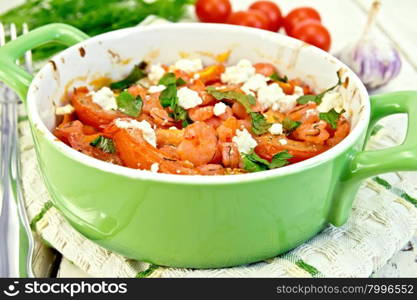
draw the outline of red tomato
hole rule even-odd
[[[264,13],[268,18],[270,22],[269,23],[269,30],[276,32],[279,30],[282,25],[283,21],[283,20],[280,8],[274,3],[270,1],[257,1],[250,6],[250,9],[254,10],[258,10]]]
[[[257,28],[264,29],[268,30],[269,26],[269,20],[265,14],[259,11],[255,10],[250,10],[248,11],[240,11],[232,13],[229,18],[227,22],[227,23],[236,25],[240,25],[245,26]]]
[[[285,17],[284,22],[284,26],[285,30],[288,35],[291,35],[291,31],[301,22],[309,19],[313,19],[318,21],[321,22],[321,18],[319,13],[313,8],[309,7],[301,7],[293,10]]]
[[[204,22],[217,23],[225,23],[227,20],[232,10],[231,5],[229,0],[198,0],[195,6],[196,13],[200,21]]]
[[[291,36],[298,39],[322,49],[326,51],[330,50],[331,42],[331,38],[330,34],[326,28],[320,23],[316,21],[312,20],[306,20],[294,28],[292,32]]]

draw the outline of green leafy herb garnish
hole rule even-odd
[[[102,150],[103,151],[107,153],[115,153],[115,147],[112,139],[104,137],[105,136],[100,136],[98,137],[90,143],[90,145]]]
[[[235,100],[242,104],[245,108],[247,112],[251,113],[251,109],[250,106],[256,104],[256,101],[253,95],[245,95],[245,94],[234,91],[228,91],[224,92],[217,90],[214,86],[210,86],[206,88],[206,89],[208,93],[218,100],[229,99]]]
[[[188,116],[187,111],[178,104],[177,87],[178,81],[182,86],[182,82],[176,79],[174,73],[166,73],[159,83],[167,86],[161,93],[159,97],[160,102],[163,107],[170,107],[172,111],[171,116],[173,118],[177,121],[182,121],[183,128],[184,127],[188,126],[191,121]]]
[[[336,109],[331,109],[329,112],[325,113],[319,113],[319,118],[324,121],[331,125],[332,128],[335,129],[337,128],[337,121],[338,121],[341,114],[345,112],[345,110],[343,110],[339,113],[334,110]]]
[[[123,90],[129,87],[139,80],[147,76],[146,75],[145,69],[147,65],[145,62],[141,62],[140,64],[136,65],[128,76],[124,79],[120,81],[116,82],[110,84],[110,88],[114,90]]]
[[[287,117],[282,121],[283,128],[288,134],[297,128],[301,125],[301,122],[294,121],[291,119]]]
[[[244,169],[250,172],[256,172],[263,171],[269,169],[269,163],[268,161],[261,158],[254,152],[252,152],[252,153],[244,155],[242,159],[243,163]]]
[[[289,154],[287,150],[280,152],[275,155],[274,156],[272,159],[270,165],[269,163],[269,167],[272,169],[275,168],[279,168],[285,166],[289,164],[288,159],[292,158],[293,156],[290,154]]]
[[[270,76],[270,79],[276,81],[287,83],[288,81],[288,77],[285,75],[284,77],[280,77],[276,71],[275,73]]]
[[[244,155],[242,159],[244,167],[244,169],[250,172],[257,172],[272,169],[279,168],[289,164],[288,159],[292,158],[293,156],[289,154],[287,150],[285,150],[276,154],[272,159],[271,163],[268,161],[260,157],[253,151],[249,154]]]
[[[300,104],[306,104],[309,102],[315,102],[318,106],[322,101],[322,99],[326,93],[333,90],[340,85],[341,85],[341,73],[338,71],[337,73],[338,81],[335,85],[327,89],[321,93],[316,95],[305,95],[301,96],[297,99],[297,103]]]
[[[133,117],[138,117],[140,113],[142,108],[143,102],[140,96],[135,97],[128,92],[127,91],[123,91],[116,99],[118,107],[118,110],[125,114],[130,116]]]
[[[177,89],[175,84],[170,84],[166,86],[166,87],[161,93],[159,97],[160,102],[163,107],[167,107],[171,106],[172,101],[177,97]]]
[[[177,79],[175,74],[170,72],[166,73],[165,73],[163,77],[160,79],[159,84],[160,85],[166,85],[164,86],[175,85],[180,86],[186,84],[186,82],[181,78],[179,78]]]
[[[267,122],[266,118],[260,113],[256,112],[251,112],[250,115],[251,116],[252,128],[253,133],[257,135],[260,135],[268,131],[268,130],[272,125],[271,123]]]

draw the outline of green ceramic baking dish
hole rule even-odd
[[[26,103],[41,170],[55,205],[78,231],[101,246],[131,258],[168,266],[205,268],[224,267],[254,262],[275,256],[291,249],[312,237],[328,224],[340,226],[347,220],[353,200],[362,180],[381,173],[403,170],[417,170],[417,93],[413,91],[399,92],[371,97],[355,74],[333,56],[316,48],[279,34],[238,26],[206,24],[174,24],[132,28],[111,32],[92,38],[67,25],[53,24],[35,30],[0,48],[0,79],[14,89]],[[134,64],[142,60],[170,63],[184,54],[201,57],[205,63],[210,63],[211,57],[208,53],[216,54],[231,50],[230,64],[244,57],[255,62],[264,61],[271,62],[290,77],[301,77],[319,91],[335,84],[337,70],[343,70],[345,83],[341,90],[352,124],[352,130],[348,137],[332,149],[308,160],[278,169],[250,174],[222,176],[187,176],[159,174],[112,165],[81,154],[55,138],[51,131],[56,124],[55,108],[62,104],[65,93],[71,88],[104,76],[117,80],[126,75]],[[398,113],[408,113],[408,135],[402,145],[378,151],[363,151],[367,135],[381,117]],[[51,59],[33,78],[13,63],[27,50],[50,41],[60,42],[71,47]]]

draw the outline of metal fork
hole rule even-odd
[[[33,277],[32,265],[33,247],[33,237],[26,214],[25,206],[22,189],[20,165],[19,145],[18,136],[18,106],[20,103],[18,96],[3,84],[0,84],[0,95],[4,96],[0,98],[1,116],[1,122],[0,126],[1,132],[1,175],[0,192],[2,193],[0,219],[0,277]],[[31,53],[29,50],[25,56],[25,66],[28,71],[32,73],[32,62]],[[6,41],[6,37],[5,26],[0,22],[0,46],[4,45]],[[13,40],[17,38],[17,29],[14,23],[9,26],[10,38]],[[28,32],[28,26],[24,24],[22,30],[24,34]]]

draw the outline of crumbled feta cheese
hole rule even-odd
[[[317,107],[318,111],[321,112],[327,112],[331,110],[331,109],[335,109],[336,112],[340,113],[343,109],[343,100],[342,96],[339,92],[333,91],[329,91],[331,92],[328,92],[323,96],[321,104]]]
[[[271,108],[276,111],[278,110],[283,113],[286,113],[295,107],[297,103],[296,101],[300,96],[300,94],[286,95],[281,88],[276,82],[267,86],[260,88],[258,92],[258,100],[262,107],[266,109],[267,108]],[[298,93],[300,92],[298,89]]]
[[[148,90],[149,93],[156,93],[161,92],[166,89],[166,86],[164,85],[156,85],[154,86],[150,86]]]
[[[196,80],[198,80],[200,78],[200,74],[197,73],[193,75],[193,79]]]
[[[177,91],[178,101],[179,105],[185,109],[189,109],[197,106],[201,104],[203,101],[197,92],[186,87],[182,87]]]
[[[282,145],[287,145],[288,143],[289,142],[285,139],[279,139],[278,142]]]
[[[241,130],[237,129],[236,131],[236,135],[232,139],[233,142],[237,144],[238,149],[240,153],[248,154],[257,146],[257,142],[256,141],[246,129]]]
[[[174,64],[174,68],[178,70],[181,70],[188,73],[195,72],[200,70],[203,69],[203,65],[201,59],[180,59]]]
[[[304,95],[304,90],[303,88],[299,86],[295,86],[294,88],[294,92],[293,95],[302,96]]]
[[[161,64],[153,64],[155,65],[151,65],[150,70],[148,76],[148,78],[151,82],[156,83],[163,77],[165,73],[165,69],[163,68]]]
[[[140,129],[142,132],[143,137],[148,143],[154,147],[156,147],[156,135],[154,130],[148,122],[144,120],[140,122],[136,120],[132,119],[127,120],[123,119],[116,119],[115,123],[117,127],[124,129]]]
[[[283,127],[281,123],[275,123],[269,128],[269,132],[273,134],[274,135],[279,135],[283,134]]]
[[[215,116],[219,116],[225,113],[226,111],[227,105],[222,102],[219,102],[215,104],[213,109],[214,113]]]
[[[256,71],[252,64],[249,60],[245,59],[243,59],[239,61],[237,65],[233,66],[227,67],[221,77],[222,82],[230,84],[237,84],[246,82],[248,79],[255,75]]]
[[[151,172],[157,173],[159,169],[159,164],[157,163],[153,163],[150,168]]]
[[[267,84],[268,78],[264,76],[261,74],[255,74],[255,75],[249,78],[244,84],[241,89],[247,94],[252,94],[253,96],[253,92],[257,92],[258,90],[267,86]]]
[[[58,115],[61,115],[70,114],[74,111],[74,107],[72,105],[68,104],[66,105],[61,107],[57,107],[55,112],[57,116]]]
[[[178,128],[174,126],[172,126],[167,129],[171,130],[177,130]]]
[[[90,95],[92,95],[92,101],[100,106],[105,110],[113,110],[117,109],[117,104],[115,96],[113,92],[110,88],[106,87],[104,87],[99,90],[95,92],[90,92]]]

